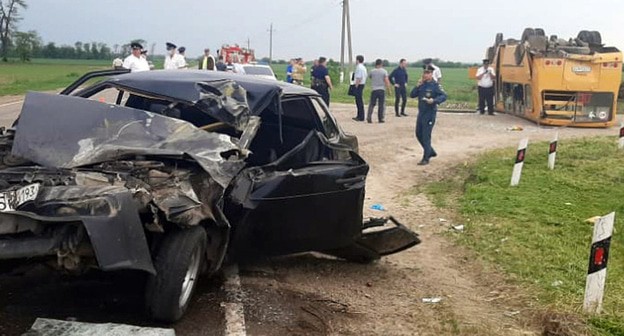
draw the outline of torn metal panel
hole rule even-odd
[[[74,168],[136,156],[166,156],[175,157],[190,156],[224,188],[244,165],[243,157],[238,146],[226,135],[205,132],[184,121],[166,117],[139,110],[113,105],[104,104],[80,98],[31,92],[26,96],[13,146],[12,154],[47,167]],[[228,153],[229,157],[223,157],[222,153]]]
[[[200,93],[200,97],[195,106],[202,111],[207,113],[216,119],[233,126],[238,130],[242,131],[245,127],[250,116],[250,112],[247,100],[247,94],[244,88],[233,81],[225,80],[219,80],[207,82],[201,82],[196,84]]]

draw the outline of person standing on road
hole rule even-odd
[[[176,51],[177,46],[170,42],[166,42],[167,55],[165,56],[164,69],[167,70],[176,70],[184,68],[186,65],[186,63],[182,56],[179,55]]]
[[[188,64],[186,60],[185,55],[186,48],[184,46],[180,46],[182,47],[178,48],[178,54],[181,58],[183,65],[181,68],[186,69],[188,66]]]
[[[494,81],[496,77],[494,69],[489,66],[489,60],[484,58],[483,64],[477,71],[476,76],[478,80],[478,103],[479,111],[481,115],[485,114],[485,105],[487,101],[488,115],[494,115],[494,102],[493,104],[494,96]]]
[[[367,75],[367,71],[363,63],[365,58],[361,55],[357,55],[356,58],[356,68],[354,74],[354,82],[355,90],[354,94],[357,111],[357,115],[352,120],[359,121],[364,121],[364,114],[363,91],[366,83]]]
[[[424,151],[422,160],[417,165],[428,165],[430,158],[438,156],[431,144],[431,138],[432,130],[435,124],[437,110],[437,106],[447,100],[446,94],[441,87],[433,78],[434,67],[427,67],[424,71],[422,79],[418,83],[416,87],[411,91],[410,98],[418,98],[418,114],[416,126],[416,136]]]
[[[397,68],[393,70],[389,77],[390,82],[394,85],[395,89],[395,113],[396,117],[407,116],[405,111],[407,96],[406,90],[407,92],[408,75],[406,69],[407,65],[407,61],[405,59],[401,59]],[[401,100],[401,108],[399,112],[399,103]]]
[[[433,68],[433,72],[432,77],[437,83],[441,83],[442,77],[442,73],[439,67],[432,63],[432,58],[428,58],[423,60],[423,69],[426,69],[430,67]]]
[[[390,89],[391,87],[387,71],[382,67],[384,62],[380,59],[375,60],[375,68],[370,72],[369,77],[371,80],[371,96],[367,116],[367,122],[372,124],[372,115],[374,108],[377,103],[379,104],[378,111],[378,123],[385,123],[385,98],[386,88]]]
[[[324,57],[320,57],[317,65],[312,72],[312,88],[316,91],[321,95],[324,102],[329,108],[330,102],[330,90],[333,90],[332,82],[327,68],[326,63],[327,59]]]
[[[125,58],[123,62],[122,67],[128,69],[132,72],[150,71],[149,63],[147,61],[141,54],[143,48],[141,44],[137,43],[131,43],[131,54]]]
[[[304,78],[307,71],[307,68],[302,58],[297,58],[295,61],[295,65],[294,65],[292,77],[293,77],[293,83],[299,85],[303,86],[304,84]]]
[[[211,49],[208,48],[204,49],[204,56],[200,59],[198,67],[199,70],[207,70],[214,71],[216,70],[215,65],[216,65],[215,58],[210,54],[210,50]]]
[[[227,71],[227,65],[224,61],[224,57],[219,55],[218,60],[215,66],[217,71],[223,71],[223,72]]]
[[[286,82],[288,83],[292,83],[293,81],[293,76],[292,78],[294,68],[295,60],[293,59],[291,59],[286,69]]]

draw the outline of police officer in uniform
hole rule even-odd
[[[132,54],[125,58],[123,62],[122,67],[128,69],[132,72],[149,71],[150,69],[149,64],[146,59],[142,57],[142,50],[143,48],[141,44],[134,42],[136,43],[131,43]]]
[[[422,79],[418,83],[416,87],[411,91],[410,98],[418,98],[418,114],[416,126],[416,136],[424,151],[422,160],[417,165],[427,165],[431,157],[436,157],[437,154],[431,145],[431,138],[432,130],[435,124],[437,110],[437,106],[447,100],[446,94],[438,83],[433,78],[433,74],[434,68],[429,66],[424,71]]]

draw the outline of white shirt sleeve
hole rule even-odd
[[[481,67],[477,70],[476,75],[477,77],[480,76],[485,73],[485,68],[483,67]]]
[[[122,66],[126,69],[131,69],[132,67],[132,60],[130,56],[129,56],[125,58]]]

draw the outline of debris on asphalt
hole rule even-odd
[[[443,300],[442,299],[441,297],[433,297],[431,298],[422,298],[422,302],[425,303],[431,303],[436,304],[434,303],[439,303]]]
[[[377,203],[378,204],[373,204],[370,208],[373,210],[382,211],[386,211],[385,207],[381,204]]]

